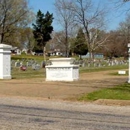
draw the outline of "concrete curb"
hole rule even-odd
[[[94,100],[94,104],[105,105],[111,105],[114,106],[112,105],[125,106],[130,106],[130,100],[120,100],[106,99],[99,99],[95,101]]]

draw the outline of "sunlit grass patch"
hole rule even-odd
[[[130,100],[130,84],[124,83],[126,84],[121,85],[111,88],[107,88],[100,90],[87,94],[82,95],[79,99],[80,100],[85,100],[83,101],[87,100],[91,100],[106,99],[110,99],[125,100]]]

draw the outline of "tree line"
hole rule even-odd
[[[44,59],[46,52],[50,52],[55,49],[59,49],[64,52],[66,57],[73,54],[78,55],[84,55],[89,52],[91,58],[93,59],[94,53],[101,53],[105,56],[110,58],[115,57],[128,57],[128,52],[127,45],[130,41],[130,15],[128,9],[126,14],[127,16],[125,20],[121,22],[119,26],[116,30],[110,31],[106,31],[105,27],[106,25],[106,18],[109,12],[105,6],[95,5],[92,0],[55,0],[54,6],[57,17],[54,17],[53,13],[48,12],[42,12],[39,10],[36,15],[28,6],[27,0],[1,0],[0,3],[0,43],[4,43],[21,48],[25,47],[29,49],[30,51],[34,51],[38,49],[42,49],[44,53]],[[63,29],[59,31],[55,31],[52,25],[54,18]],[[130,2],[118,0],[116,4],[118,3],[127,4]]]

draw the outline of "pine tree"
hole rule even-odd
[[[77,35],[76,40],[76,42],[75,40],[73,47],[74,45],[74,50],[73,48],[74,53],[80,55],[80,56],[83,55],[87,54],[88,50],[87,45],[85,43],[85,37],[82,29],[80,28]]]
[[[46,60],[46,52],[45,48],[46,44],[51,38],[51,34],[53,30],[52,21],[53,23],[53,14],[50,14],[47,10],[47,13],[45,14],[43,13],[39,10],[37,13],[36,20],[36,24],[32,24],[33,26],[33,31],[34,37],[37,42],[37,43],[42,49],[44,53],[44,60]]]

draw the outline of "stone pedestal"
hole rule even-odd
[[[0,79],[11,79],[11,55],[10,57],[11,53],[11,50],[12,46],[4,44],[0,44]]]
[[[128,45],[129,51],[128,49],[129,58],[128,56],[129,66],[129,70],[128,71],[129,75],[128,79],[128,83],[130,83],[130,42]]]
[[[78,80],[79,78],[79,67],[80,66],[76,65],[73,64],[74,58],[52,58],[54,59],[50,59],[51,65],[46,66],[46,81],[71,81]]]

